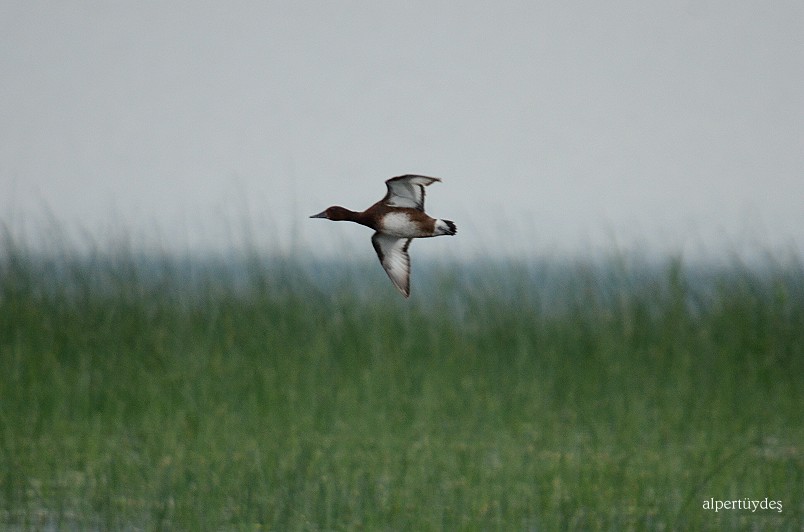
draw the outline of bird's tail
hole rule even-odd
[[[455,235],[457,231],[457,227],[453,221],[447,220],[437,219],[435,226],[435,235]]]

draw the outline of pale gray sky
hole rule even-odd
[[[641,244],[666,250],[733,249],[747,245],[804,251],[804,2],[792,1],[438,2],[293,1],[289,2],[39,1],[5,0],[0,6],[0,219],[15,230],[36,233],[49,216],[70,231],[85,231],[101,242],[117,234],[169,249],[222,248],[242,242],[247,224],[257,246],[363,253],[373,261],[368,229],[306,219],[333,203],[360,210],[383,196],[385,178],[405,173],[421,173],[445,179],[428,190],[428,212],[457,222],[459,237],[417,244],[416,253],[549,253]]]

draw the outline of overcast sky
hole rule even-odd
[[[643,246],[669,251],[734,250],[747,246],[804,251],[804,1],[438,2],[291,1],[287,2],[42,1],[3,0],[0,9],[0,221],[46,246],[48,223],[102,243],[125,234],[135,242],[171,249],[228,249],[249,239],[259,248],[372,255],[368,229],[306,218],[333,203],[360,210],[384,196],[384,179],[405,173],[431,174],[445,180],[428,188],[427,211],[458,223],[459,236],[416,243],[416,253],[548,253]]]

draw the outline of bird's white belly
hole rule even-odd
[[[382,221],[382,232],[390,235],[402,237],[413,237],[422,236],[421,228],[411,219],[407,213],[401,212],[393,212],[385,215]]]

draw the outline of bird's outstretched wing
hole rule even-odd
[[[400,238],[376,232],[372,237],[372,244],[382,265],[390,279],[396,287],[405,297],[409,297],[410,291],[410,261],[408,250],[412,238]]]
[[[391,206],[412,208],[423,211],[425,194],[424,187],[436,182],[441,182],[439,178],[416,175],[405,175],[392,178],[386,181],[388,191],[386,195],[382,200],[384,204]]]

